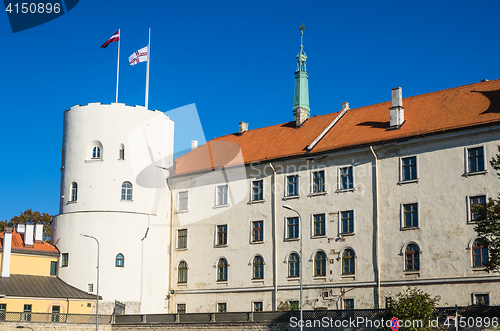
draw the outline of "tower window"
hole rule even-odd
[[[125,200],[130,201],[132,200],[132,184],[129,182],[123,182],[122,186],[121,195],[121,200]]]
[[[117,254],[115,261],[115,266],[118,267],[124,267],[124,258],[123,254],[119,253],[120,254]]]
[[[119,160],[124,160],[125,158],[125,149],[123,144],[120,145],[119,154]]]
[[[77,201],[78,185],[76,182],[73,182],[71,186],[71,200],[69,201]]]
[[[101,148],[99,146],[95,146],[93,149],[92,156],[93,159],[97,159],[101,158]]]

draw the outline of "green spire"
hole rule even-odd
[[[307,56],[303,49],[303,30],[305,29],[304,24],[301,24],[299,30],[301,34],[301,41],[300,50],[296,56],[297,62],[297,70],[295,73],[295,91],[294,95],[293,118],[294,122],[296,119],[297,108],[304,108],[307,112],[307,118],[311,117],[310,116],[309,100],[308,85],[308,73],[306,67]]]

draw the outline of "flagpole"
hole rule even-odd
[[[147,64],[146,83],[146,87],[145,104],[145,108],[148,109],[148,105],[149,87],[149,77],[150,59],[150,42],[151,28],[149,28],[149,38],[147,50],[147,57],[148,55]]]
[[[118,48],[118,52],[117,69],[117,75],[116,92],[116,103],[118,103],[118,92],[119,74],[119,65],[120,51],[120,47],[121,33],[119,28],[118,32],[119,32]]]

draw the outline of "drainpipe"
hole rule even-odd
[[[277,223],[276,204],[276,171],[272,163],[268,163],[273,171],[272,190],[271,195],[272,193],[271,205],[272,211],[272,215],[273,221],[272,219],[273,242],[273,269],[274,274],[273,285],[273,301],[272,310],[275,311],[277,310],[277,296],[278,292],[277,287],[278,273],[277,248],[278,250],[277,243],[278,245],[277,236],[277,228],[276,221]]]
[[[168,179],[167,184],[169,188],[170,202],[170,244],[169,259],[170,271],[174,270],[173,259],[174,248],[175,242],[173,230],[174,214],[174,197],[172,192],[172,188],[168,184]],[[168,313],[178,313],[174,310],[172,305],[173,299],[170,291],[173,287],[173,280],[174,276],[172,272],[169,272],[169,285],[168,291],[166,295],[168,298]]]
[[[381,307],[380,302],[381,281],[380,280],[381,275],[380,266],[380,251],[379,244],[380,240],[379,231],[380,226],[379,219],[379,203],[378,198],[379,194],[378,175],[378,159],[376,154],[374,151],[372,146],[369,147],[374,156],[375,160],[374,167],[375,165],[375,179],[374,183],[375,187],[375,191],[374,202],[376,223],[375,228],[376,234],[375,232],[376,241],[375,245],[376,265],[376,273],[377,293],[377,297],[375,302],[378,309]]]

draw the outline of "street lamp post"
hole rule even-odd
[[[98,331],[98,327],[99,321],[98,323],[99,313],[99,266],[99,241],[95,237],[85,234],[81,233],[80,235],[86,237],[94,239],[97,243],[97,274],[96,301],[96,331]]]
[[[303,271],[303,262],[302,241],[303,236],[302,233],[302,221],[300,213],[292,208],[288,205],[283,205],[283,208],[290,210],[294,212],[298,215],[299,219],[299,231],[300,235],[299,239],[300,247],[300,252],[299,253],[300,257],[299,261],[300,265],[300,281],[300,299],[299,303],[300,307],[300,330],[302,331],[304,322],[303,319],[303,283],[302,279]]]

